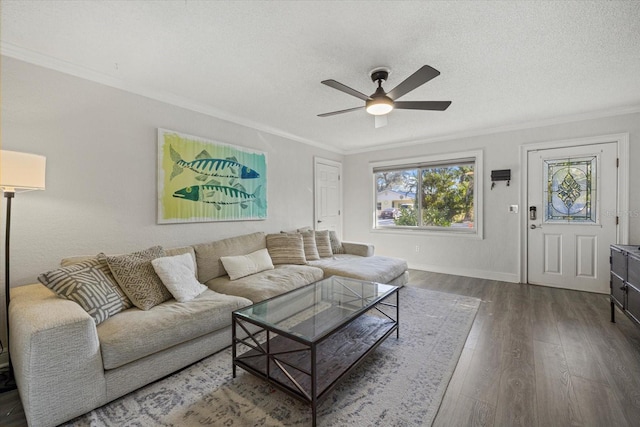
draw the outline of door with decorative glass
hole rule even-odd
[[[528,153],[528,279],[529,283],[578,290],[603,293],[609,292],[609,263],[608,259],[609,245],[616,242],[617,170],[617,143],[605,143],[563,148],[532,151]]]

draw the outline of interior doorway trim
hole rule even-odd
[[[315,156],[314,159],[313,181],[314,179],[314,197],[313,220],[313,228],[315,229],[318,223],[318,190],[317,175],[318,165],[321,164],[337,167],[339,172],[339,192],[340,194],[338,204],[339,202],[339,225],[338,236],[342,239],[343,225],[343,200],[344,196],[343,181],[342,177],[343,173],[342,167],[343,165],[341,162]]]
[[[619,162],[617,174],[617,183],[618,191],[616,208],[619,219],[616,237],[616,244],[628,244],[629,230],[629,133],[624,133],[615,134],[535,143],[520,145],[520,152],[521,184],[519,201],[520,207],[519,224],[519,241],[520,253],[519,274],[521,283],[528,283],[528,247],[527,220],[528,210],[527,206],[528,194],[528,156],[530,152],[547,149],[560,148],[615,142],[617,146],[617,157]]]

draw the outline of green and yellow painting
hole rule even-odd
[[[250,220],[261,220],[267,218],[267,184],[266,157],[265,153],[163,129],[158,129],[158,223],[165,223]]]

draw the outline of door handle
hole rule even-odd
[[[532,230],[538,228],[543,228],[540,226],[536,226],[535,224],[531,224],[530,226],[530,230],[531,228]]]

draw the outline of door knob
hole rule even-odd
[[[531,229],[535,229],[538,227],[534,224],[531,224],[530,227]]]

